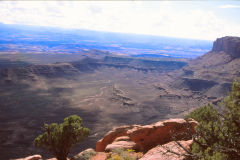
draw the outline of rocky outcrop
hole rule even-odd
[[[193,138],[188,133],[194,133],[194,128],[197,124],[196,120],[190,119],[186,120],[182,119],[171,119],[162,121],[149,125],[142,126],[140,125],[128,125],[115,128],[106,134],[102,139],[98,141],[96,147],[96,151],[91,148],[87,149],[72,157],[70,160],[81,160],[85,159],[98,160],[106,160],[110,156],[116,154],[115,151],[120,148],[124,154],[132,155],[133,156],[142,157],[141,160],[181,160],[183,156],[179,156],[175,154],[168,153],[168,149],[181,154],[185,153],[183,149],[177,145],[175,141],[179,141],[185,148],[189,148],[192,142],[190,139]],[[34,155],[26,158],[18,159],[16,160],[42,160],[42,157],[39,155]],[[54,157],[50,160],[56,160]],[[143,156],[142,158],[143,153],[147,153]],[[129,151],[128,149],[134,149]],[[117,154],[122,154],[121,152]]]
[[[91,157],[93,157],[97,154],[94,149],[90,148],[88,149],[87,149],[72,157],[71,160],[80,160],[91,159]]]
[[[175,142],[169,142],[169,143],[162,145],[160,145],[149,150],[140,160],[183,160],[185,158],[184,154],[186,154],[186,151]],[[192,140],[187,140],[189,141],[178,141],[181,145],[187,149],[189,149],[191,144],[192,144]],[[171,153],[174,152],[178,154]]]
[[[96,145],[96,151],[101,152],[103,152],[108,144],[111,144],[117,137],[126,136],[127,136],[127,132],[128,130],[138,126],[140,125],[134,125],[126,126],[128,125],[124,126],[123,126],[115,128],[107,133],[104,137],[104,138],[98,141]]]
[[[240,37],[232,37],[228,36],[226,37],[218,38],[214,43],[211,51],[197,58],[190,61],[188,66],[184,67],[181,71],[178,71],[170,73],[172,77],[175,77],[174,81],[170,84],[177,90],[179,89],[191,92],[192,95],[196,93],[202,95],[202,97],[207,97],[209,103],[214,103],[220,99],[222,99],[226,96],[230,89],[233,81],[237,80],[240,76],[239,67],[240,69]],[[213,96],[216,99],[212,99]]]
[[[108,153],[102,152],[97,152],[97,154],[90,159],[93,160],[106,160],[108,156]]]
[[[194,128],[197,124],[197,122],[191,119],[187,121],[188,120],[180,119],[169,119],[171,120],[162,121],[149,125],[142,126],[138,125],[124,126],[117,128],[115,128],[104,136],[103,139],[99,140],[96,145],[96,151],[100,152],[105,151],[108,145],[117,142],[113,140],[115,140],[119,137],[124,136],[128,136],[132,142],[134,142],[140,151],[145,152],[154,147],[158,145],[164,144],[169,142],[173,140],[173,135],[176,140],[188,140],[192,137],[187,136],[187,134],[183,134],[189,132],[194,132]],[[120,144],[119,147],[121,147]]]
[[[139,147],[138,146],[135,142],[131,141],[130,137],[126,136],[121,136],[123,137],[119,137],[114,140],[113,143],[110,144],[106,146],[105,151],[107,151],[108,152],[118,148],[121,148],[126,150],[127,149],[131,149],[138,150]]]
[[[33,156],[29,156],[24,158],[14,159],[9,159],[12,160],[43,160],[42,156],[40,155],[31,155]],[[47,160],[57,160],[57,158],[50,158],[48,159],[44,159]],[[67,160],[70,160],[68,157]]]
[[[227,36],[225,37],[219,38],[214,42],[212,50],[214,52],[220,52],[222,51],[228,53],[233,58],[239,58],[240,56],[240,37],[233,37]]]
[[[31,155],[33,156],[29,156],[24,158],[14,159],[17,160],[43,160],[41,155]]]

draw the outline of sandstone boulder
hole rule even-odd
[[[108,156],[108,153],[102,152],[97,152],[97,154],[90,159],[93,160],[106,160]]]
[[[122,126],[115,128],[107,133],[102,139],[97,142],[96,147],[96,151],[99,152],[104,152],[107,145],[112,143],[116,138],[123,136],[127,136],[127,132],[128,130],[133,128],[139,125],[124,125],[126,126]]]
[[[40,155],[31,155],[33,156],[29,156],[24,158],[14,159],[17,160],[42,160],[42,156]]]
[[[87,149],[72,157],[71,160],[79,160],[92,159],[90,158],[96,155],[96,154],[95,150],[91,148],[90,148],[88,149]]]
[[[185,133],[191,132],[192,133],[194,132],[194,128],[197,124],[197,122],[191,119],[190,120],[178,119],[172,119],[164,121],[160,121],[151,125],[140,126],[140,125],[123,126],[118,128],[115,128],[111,131],[106,134],[103,139],[102,139],[97,142],[96,149],[99,152],[103,152],[109,144],[114,144],[113,142],[119,137],[124,136],[128,136],[132,142],[133,142],[138,146],[139,150],[145,152],[154,147],[158,145],[164,144],[169,142],[173,140],[173,135],[176,141],[177,140],[188,140],[192,138]]]
[[[132,141],[131,141],[130,137],[126,136],[121,136],[123,137],[119,137],[114,140],[114,142],[106,146],[105,151],[108,152],[113,150],[116,149],[120,148],[125,150],[127,149],[131,149],[138,150],[138,147],[136,143]]]
[[[182,148],[175,142],[170,142],[164,145],[160,145],[156,147],[153,148],[146,153],[140,160],[183,160],[185,158],[184,154],[186,154],[186,150],[185,152],[183,148]],[[186,148],[189,149],[191,144],[192,144],[192,140],[187,140],[189,141],[180,141],[178,142]],[[170,151],[174,152],[180,154],[178,155],[170,152]]]
[[[114,140],[115,142],[122,141],[131,141],[130,137],[128,136],[120,136],[122,137],[118,137]]]
[[[45,159],[48,160],[57,160],[57,158],[48,158],[50,159]],[[70,160],[68,157],[67,160]]]

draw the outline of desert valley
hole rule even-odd
[[[1,59],[0,79],[1,125],[1,157],[5,159],[22,157],[33,154],[37,152],[48,156],[48,154],[38,149],[33,147],[33,139],[41,133],[41,127],[44,123],[61,122],[63,118],[73,114],[79,115],[83,120],[83,124],[91,130],[90,138],[76,146],[73,150],[73,154],[84,148],[95,147],[96,141],[100,139],[106,132],[117,126],[129,124],[150,124],[162,120],[173,118],[181,118],[188,113],[198,107],[210,103],[217,104],[229,92],[232,82],[240,76],[240,52],[239,48],[240,44],[240,38],[236,37],[222,37],[215,41],[210,51],[195,59],[187,59],[170,57],[150,58],[142,57],[120,56],[107,51],[96,50],[87,52],[89,56],[78,54],[71,55],[63,54],[29,54],[5,52],[0,55]]]
[[[145,1],[139,0],[109,1],[0,1],[0,160],[206,160],[239,160],[240,154],[240,33],[239,27],[240,1]]]

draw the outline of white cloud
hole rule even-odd
[[[217,14],[210,10],[205,10],[202,8],[195,10],[186,7],[183,9],[176,4],[176,2],[164,1],[154,1],[150,2],[146,1],[69,1],[11,1],[13,2],[5,1],[0,3],[0,22],[7,23],[16,23],[33,25],[54,26],[69,28],[73,28],[119,32],[159,35],[177,37],[207,39],[213,40],[222,36],[231,35],[240,36],[239,23],[231,23],[220,17]]]
[[[226,4],[228,5],[222,5],[218,7],[221,8],[225,8],[223,9],[230,8],[240,8],[240,5],[232,5]]]

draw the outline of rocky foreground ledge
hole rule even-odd
[[[120,149],[125,150],[131,150],[131,155],[137,159],[144,160],[180,160],[184,158],[175,154],[167,153],[168,149],[170,149],[175,152],[182,153],[186,152],[182,148],[177,145],[175,141],[177,141],[187,148],[192,144],[191,137],[186,134],[190,132],[192,133],[194,132],[194,128],[198,123],[192,119],[185,120],[183,119],[168,119],[170,120],[160,121],[153,124],[141,126],[142,125],[128,125],[115,128],[108,132],[102,139],[97,142],[96,147],[96,151],[93,149],[88,149],[72,157],[70,160],[85,160],[87,155],[93,154],[88,159],[95,160],[105,160],[112,154],[114,150]],[[42,156],[38,155],[35,155],[24,158],[16,159],[18,160],[42,160]],[[48,159],[49,160],[53,160],[56,158]]]

